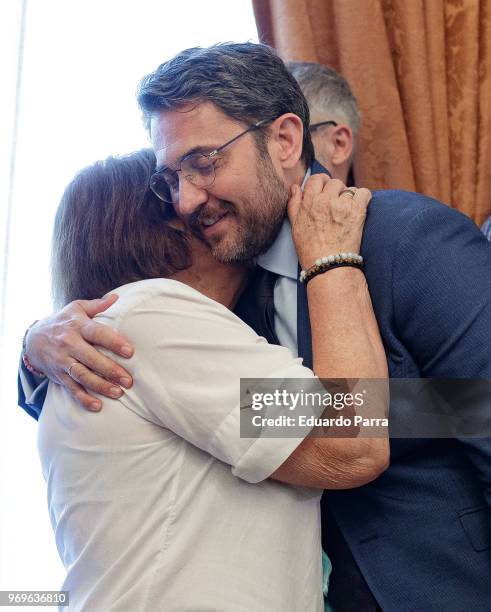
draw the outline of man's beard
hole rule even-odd
[[[281,228],[289,196],[289,192],[286,186],[277,173],[268,153],[262,154],[258,152],[258,157],[256,166],[257,186],[254,196],[254,202],[243,200],[243,206],[238,214],[238,223],[234,227],[233,235],[229,234],[216,242],[208,242],[214,258],[223,263],[243,263],[247,262],[268,250],[276,238]],[[228,204],[228,215],[237,215],[234,205]]]

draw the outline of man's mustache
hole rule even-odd
[[[234,206],[231,202],[221,200],[218,206],[213,206],[213,211],[206,203],[199,209],[191,214],[187,221],[187,224],[193,233],[198,235],[201,234],[202,228],[202,223],[205,218],[226,213],[233,211]]]

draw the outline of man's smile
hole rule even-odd
[[[203,216],[200,220],[200,224],[206,228],[210,227],[214,225],[219,221],[226,215],[227,215],[227,211],[225,211],[225,212],[212,215],[207,215]]]
[[[227,202],[222,202],[221,205],[215,206],[208,206],[198,214],[191,217],[188,222],[189,226],[196,235],[206,240],[210,238],[220,230],[222,230],[222,226],[226,223],[226,219],[231,217],[231,213],[233,213],[233,205]]]

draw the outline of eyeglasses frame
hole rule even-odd
[[[181,166],[184,161],[192,156],[198,155],[206,158],[211,161],[224,149],[246,134],[261,128],[266,124],[275,120],[273,119],[264,119],[257,122],[222,145],[216,148],[208,154],[201,154],[193,153],[181,159],[179,167],[174,170],[167,168],[164,170],[177,174],[178,172],[182,172]],[[150,176],[150,189],[160,200],[167,204],[173,204],[172,200],[166,200],[156,191],[152,185],[152,180],[157,176],[163,172],[163,170],[159,170]],[[201,186],[205,188],[209,187],[215,183],[216,175],[213,163],[209,165],[213,167],[213,179],[209,184]],[[186,176],[186,180],[189,180]]]
[[[330,125],[337,127],[338,123],[332,120],[327,120],[329,121],[324,121],[316,123],[310,125],[309,128],[310,133],[311,133],[323,126]]]

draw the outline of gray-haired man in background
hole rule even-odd
[[[346,184],[355,184],[351,171],[353,158],[357,148],[357,139],[361,121],[360,113],[356,99],[347,81],[336,71],[318,63],[290,61],[286,63],[287,68],[298,82],[308,102],[311,119],[310,130],[315,151],[315,157],[331,173],[332,177],[342,180]]]

